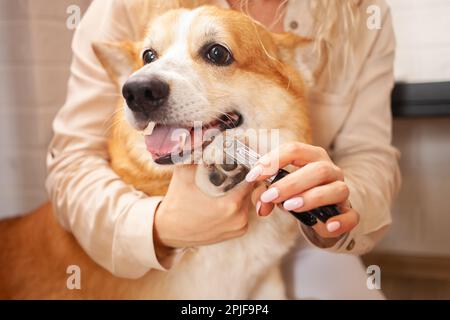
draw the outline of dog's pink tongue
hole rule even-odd
[[[176,130],[179,130],[180,128],[168,126],[163,126],[157,125],[154,129],[151,135],[145,136],[145,141],[147,149],[151,154],[154,159],[171,153],[174,151],[178,151],[180,142],[176,134]]]

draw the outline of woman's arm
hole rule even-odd
[[[392,130],[391,93],[394,83],[393,67],[395,55],[395,40],[391,15],[388,9],[383,18],[382,28],[378,33],[377,38],[357,81],[357,93],[352,110],[342,129],[335,139],[333,151],[331,155],[336,165],[343,170],[346,182],[350,190],[350,201],[353,207],[360,215],[360,223],[339,245],[331,248],[336,251],[362,254],[370,251],[373,247],[382,237],[391,221],[391,206],[393,198],[402,183],[398,163],[399,152],[391,145],[392,139]]]
[[[117,106],[119,96],[117,90],[98,61],[91,47],[92,42],[99,40],[118,41],[133,37],[133,31],[126,12],[125,1],[106,1],[98,0],[93,2],[76,31],[73,41],[73,58],[66,102],[58,114],[53,124],[54,134],[48,153],[48,176],[46,184],[57,217],[64,227],[72,232],[86,252],[98,263],[116,275],[133,278],[141,276],[151,268],[164,269],[156,257],[153,242],[153,222],[154,212],[161,198],[146,196],[123,182],[112,170],[108,161],[107,136],[113,113]]]
[[[173,249],[212,244],[244,235],[247,229],[249,205],[248,198],[251,184],[236,188],[220,199],[209,197],[195,187],[194,180],[195,166],[176,166],[166,197],[149,197],[123,182],[110,168],[107,146],[107,134],[120,95],[95,56],[91,48],[92,41],[118,41],[140,39],[151,12],[154,16],[157,9],[162,10],[161,3],[147,0],[98,0],[93,2],[77,31],[73,43],[74,56],[67,100],[54,122],[55,135],[49,149],[47,186],[56,214],[63,226],[72,232],[86,252],[99,264],[118,276],[133,278],[142,277],[150,268],[163,269],[171,266],[174,259],[180,257]]]
[[[300,226],[306,239],[315,246],[332,251],[362,254],[370,250],[381,238],[391,222],[390,209],[392,199],[400,184],[400,176],[397,159],[398,151],[391,146],[392,128],[392,120],[390,104],[390,95],[394,83],[393,72],[393,65],[395,50],[395,43],[390,14],[386,10],[382,28],[378,33],[365,60],[363,67],[355,83],[357,93],[349,115],[333,143],[332,154],[328,155],[324,149],[299,143],[288,144],[262,158],[260,163],[278,164],[282,167],[290,163],[301,168],[272,185],[269,191],[257,190],[253,198],[255,202],[260,199],[257,205],[261,215],[268,215],[275,204],[284,203],[286,209],[302,212],[325,205],[339,204],[342,214],[330,219],[326,226],[320,223],[313,227]],[[274,173],[269,171],[258,178],[250,172],[250,181],[261,180]],[[259,174],[262,169],[255,169]]]

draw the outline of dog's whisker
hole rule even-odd
[[[221,112],[230,122],[230,124],[231,122],[234,128],[236,127],[236,126],[233,120],[235,120],[227,113]]]
[[[119,117],[116,119],[115,120],[115,116],[122,110],[119,108],[113,112],[104,122],[103,120],[103,126],[104,126],[109,122],[113,122],[111,123],[110,123],[108,127],[105,129],[105,133],[109,133],[108,132],[111,128],[112,127],[118,122],[116,121],[121,121],[122,119],[123,118]]]
[[[230,122],[229,122],[224,121],[222,117],[212,116],[213,120],[214,122],[214,120],[218,121],[227,126],[231,126],[230,125],[231,122],[233,128],[235,128],[237,127],[233,120],[235,120],[227,113],[219,111],[223,116],[227,117]]]
[[[115,127],[122,123],[124,121],[120,118],[116,118],[118,119],[114,119],[110,125],[104,129],[104,133],[107,134],[109,134],[110,130],[114,129],[114,127]]]

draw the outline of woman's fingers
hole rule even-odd
[[[252,199],[260,216],[269,215],[275,205],[282,205],[285,210],[302,213],[320,207],[333,204],[339,204],[341,214],[328,220],[326,224],[319,222],[312,228],[323,238],[335,238],[353,229],[359,223],[359,216],[357,212],[347,206],[349,194],[349,190],[344,181],[344,175],[341,169],[334,164],[329,157],[327,152],[322,148],[298,142],[293,142],[284,145],[260,158],[256,166],[246,176],[247,182],[261,181],[270,177],[277,173],[279,169],[292,164],[300,169],[289,174],[272,185],[266,190],[260,187],[252,194]]]
[[[329,219],[326,224],[320,223],[316,224],[313,228],[321,237],[326,238],[335,238],[340,236],[345,233],[350,231],[358,224],[359,220],[359,214],[352,209],[348,208],[346,211],[339,215]]]
[[[336,181],[342,181],[344,178],[340,169],[336,167],[333,163],[325,161],[321,161],[308,164],[301,168],[291,173],[282,179],[273,184],[268,190],[261,195],[261,201],[264,203],[272,202],[278,204],[283,202],[299,194],[301,194],[312,188]],[[319,189],[315,196],[327,197],[329,192],[330,193],[334,191],[329,188]],[[337,185],[337,187],[341,187],[341,185]],[[324,191],[326,195],[322,195]]]
[[[306,144],[299,142],[293,142],[282,145],[278,148],[273,150],[259,159],[258,163],[248,174],[246,178],[248,182],[261,181],[275,174],[279,169],[291,164],[300,167],[308,163],[320,161],[330,161],[328,154],[323,148]]]
[[[327,160],[329,161],[330,159],[327,152],[323,148],[299,142],[293,142],[282,145],[278,148],[273,150],[267,154],[262,157],[259,162],[263,164],[268,164],[279,161],[280,167],[284,167],[290,164],[297,166],[302,166],[308,163],[318,161]]]
[[[257,209],[258,209],[257,212],[258,215],[263,217],[267,216],[271,214],[274,208],[274,205],[271,203],[264,203],[260,202]]]
[[[261,185],[254,190],[252,194],[252,201],[255,206],[256,212],[259,216],[266,216],[270,214],[273,211],[274,205],[273,203],[264,203],[260,200],[261,194],[267,190],[267,188],[265,185]]]
[[[327,205],[331,205],[344,202],[349,196],[349,190],[346,184],[342,181],[336,181],[329,184],[319,186],[308,190],[301,194],[291,197],[283,203],[283,207],[285,210],[299,212],[304,212]]]

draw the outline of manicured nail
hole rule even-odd
[[[263,171],[263,167],[261,166],[256,166],[250,170],[247,174],[245,178],[246,181],[249,182],[253,182],[261,175]]]
[[[261,199],[262,202],[267,203],[268,203],[278,198],[279,197],[279,193],[277,189],[278,188],[270,188],[262,194],[260,199]]]
[[[341,225],[338,221],[335,221],[328,223],[326,227],[327,227],[327,230],[331,233],[336,232],[341,226]]]
[[[283,205],[284,209],[288,210],[289,211],[301,208],[304,205],[304,201],[302,197],[297,197],[285,201]]]
[[[261,201],[258,201],[256,204],[256,212],[258,216],[260,216],[260,212],[261,206],[262,205]]]

